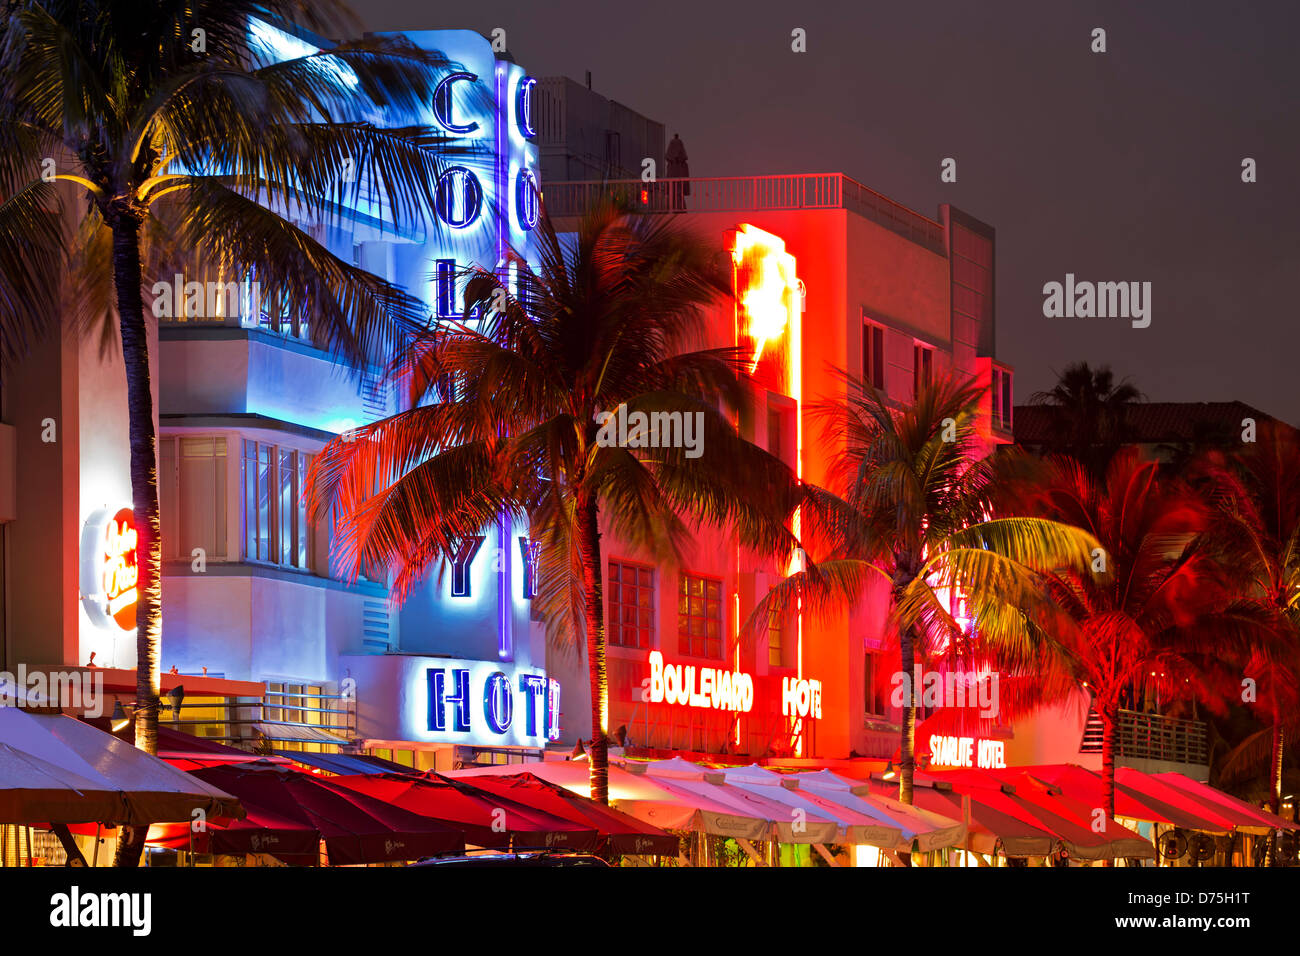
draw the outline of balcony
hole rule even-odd
[[[1115,756],[1117,760],[1155,760],[1175,763],[1205,766],[1210,762],[1205,723],[1128,710],[1120,710],[1115,740]],[[1090,712],[1080,748],[1080,753],[1100,753],[1102,749],[1102,723],[1096,712]]]
[[[939,255],[946,255],[944,226],[839,173],[743,177],[642,180],[618,180],[602,182],[553,182],[544,185],[544,204],[552,218],[574,217],[601,199],[614,199],[653,213],[844,209],[855,213]],[[689,184],[690,196],[682,195],[684,185]]]

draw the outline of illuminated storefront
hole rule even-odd
[[[457,746],[538,752],[558,730],[558,686],[548,678],[540,627],[530,619],[531,575],[536,559],[522,530],[503,522],[464,542],[399,611],[390,608],[385,586],[365,579],[348,586],[331,574],[327,528],[311,523],[302,499],[312,458],[330,438],[398,411],[398,398],[377,369],[360,372],[360,386],[311,344],[309,324],[263,311],[210,321],[163,320],[161,335],[160,493],[164,528],[164,667],[257,681],[275,689],[277,712],[302,718],[320,731],[262,720],[258,727],[272,748],[336,749],[345,740],[409,764],[449,769]],[[425,106],[408,116],[387,116],[392,125],[423,125],[474,149],[445,165],[435,187],[434,222],[397,223],[383,195],[364,184],[338,224],[297,223],[332,253],[420,296],[433,317],[461,316],[466,269],[481,268],[512,278],[530,255],[530,238],[541,211],[536,148],[533,142],[532,77],[476,32],[451,30],[408,32],[407,40],[445,55],[449,64]],[[444,658],[460,662],[476,700],[464,704],[474,731],[458,737],[430,733],[423,703],[418,720],[403,702],[428,690],[422,674]],[[256,24],[255,38],[271,60],[299,56],[327,46],[324,40]],[[480,678],[514,690],[497,701],[512,714],[507,733],[492,733],[482,707]],[[526,703],[518,694],[521,679],[534,695]]]
[[[812,402],[835,395],[834,367],[863,376],[895,402],[910,403],[920,382],[952,371],[997,388],[977,423],[985,450],[1010,441],[1011,369],[994,358],[994,230],[947,205],[932,220],[840,175],[795,175],[703,180],[684,210],[674,213],[674,224],[714,239],[732,258],[734,295],[731,307],[712,314],[711,343],[739,346],[750,359],[749,375],[760,398],[741,417],[743,434],[787,461],[801,478],[825,484],[831,449],[805,412]],[[791,762],[869,757],[886,762],[897,749],[899,708],[890,704],[885,670],[887,592],[872,581],[865,602],[837,617],[815,621],[796,606],[751,639],[739,640],[741,626],[773,583],[800,566],[798,553],[778,566],[754,560],[730,540],[702,535],[691,559],[680,569],[661,568],[623,546],[605,529],[610,730],[634,753],[695,755],[723,760],[770,759]],[[622,183],[547,183],[547,207],[564,229],[585,203],[612,192],[652,213],[663,212],[657,186]],[[585,691],[584,669],[553,660],[565,683]],[[734,707],[736,674],[753,693],[744,709]],[[567,723],[565,740],[589,731]],[[998,759],[972,743],[973,758]],[[585,710],[571,704],[568,712],[585,724]],[[732,695],[718,691],[730,674]]]

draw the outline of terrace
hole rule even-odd
[[[544,203],[549,214],[556,219],[575,216],[599,200],[612,198],[653,213],[776,210],[849,210],[939,255],[946,255],[944,226],[839,173],[739,177],[668,179],[645,182],[639,179],[598,182],[552,182],[544,185]],[[683,194],[688,183],[690,195]]]

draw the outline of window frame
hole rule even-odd
[[[727,642],[725,636],[726,617],[724,580],[710,575],[682,571],[678,573],[677,644],[678,653],[682,656],[706,660],[726,660]],[[717,655],[709,653],[709,639],[707,626],[710,622],[708,611],[708,584],[716,584],[718,593],[717,599],[718,613],[716,620],[718,626]],[[706,612],[702,615],[693,615],[688,608],[690,600],[689,581],[700,581],[704,587],[700,598],[704,603]],[[697,637],[690,633],[690,622],[694,617],[704,621],[704,633]],[[695,653],[693,643],[697,640],[703,642],[704,653]],[[683,613],[682,606],[684,599],[688,609]],[[683,631],[683,621],[687,625]]]
[[[164,525],[162,561],[191,560],[193,547],[203,547],[205,560],[231,561],[228,521],[229,515],[229,475],[228,470],[230,447],[229,435],[219,433],[176,433],[159,434],[157,448],[160,520]],[[205,456],[195,456],[195,460],[208,460],[213,468],[214,484],[225,490],[223,494],[214,494],[211,506],[215,513],[211,515],[214,535],[211,548],[206,541],[189,542],[190,550],[184,550],[182,529],[185,525],[185,484],[182,478],[185,460],[185,442],[204,441],[213,443],[213,454]],[[224,547],[216,548],[217,541],[224,541]],[[221,448],[220,454],[216,453],[217,442]]]
[[[240,552],[242,560],[315,576],[316,528],[305,508],[303,491],[307,472],[316,454],[297,447],[241,436],[240,467]],[[263,454],[267,452],[266,503],[266,556],[261,553],[262,531],[261,484]],[[292,511],[287,517],[282,506],[286,456],[288,460],[288,485]],[[287,545],[283,538],[286,516],[289,520],[288,562],[284,560]],[[256,538],[249,534],[254,527]],[[254,472],[250,478],[250,463]]]
[[[657,648],[657,569],[652,566],[611,556],[606,563],[605,591],[606,595],[606,647],[632,650],[653,650]],[[627,607],[634,607],[640,614],[640,604],[629,605],[623,600],[625,584],[622,575],[624,569],[636,570],[637,582],[633,587],[639,592],[647,588],[650,594],[649,615],[649,625],[644,627],[639,623],[629,629],[636,632],[639,639],[641,631],[648,631],[648,644],[643,646],[640,642],[629,644],[620,640],[625,629],[621,613],[616,616],[615,610],[621,611]],[[618,581],[619,594],[616,602],[613,597],[611,585],[614,580],[612,570],[616,565],[620,570]],[[650,579],[648,588],[640,583],[641,572],[649,573]],[[620,639],[615,641],[615,627]]]
[[[913,399],[919,396],[922,383],[927,385],[933,382],[933,367],[935,348],[924,343],[913,342]]]
[[[885,392],[886,365],[885,356],[885,326],[871,318],[864,307],[862,313],[862,343],[861,350],[862,378],[878,391]]]

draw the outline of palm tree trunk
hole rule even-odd
[[[1102,721],[1102,767],[1104,808],[1108,817],[1113,817],[1115,813],[1115,738],[1117,726],[1113,715],[1104,711],[1098,711]]]
[[[595,497],[584,497],[577,502],[576,517],[579,550],[583,566],[586,634],[591,710],[592,741],[589,753],[590,793],[592,799],[608,805],[608,752],[606,718],[608,691],[606,661],[606,639],[603,600],[603,578],[597,503]]]
[[[137,540],[137,683],[135,721],[135,745],[150,754],[157,754],[160,677],[159,651],[161,631],[160,526],[154,419],[147,333],[141,289],[142,279],[139,238],[140,220],[129,211],[120,211],[110,217],[113,240],[113,267],[127,385],[131,484]],[[114,866],[137,867],[148,826],[124,829],[118,843]]]
[[[1115,815],[1115,755],[1114,748],[1117,725],[1115,715],[1106,710],[1098,709],[1102,722],[1102,770],[1104,807],[1107,817],[1113,819]],[[1107,867],[1115,866],[1113,859],[1107,859],[1103,865]]]
[[[1281,798],[1284,743],[1284,733],[1280,721],[1275,719],[1272,730],[1272,736],[1270,768],[1270,809],[1275,814],[1280,814],[1281,806]]]
[[[899,800],[908,805],[913,802],[913,783],[915,764],[916,703],[920,695],[920,688],[915,680],[915,647],[912,629],[907,626],[900,634],[901,668],[906,677],[906,686],[910,687],[910,694],[904,699],[900,745]]]

